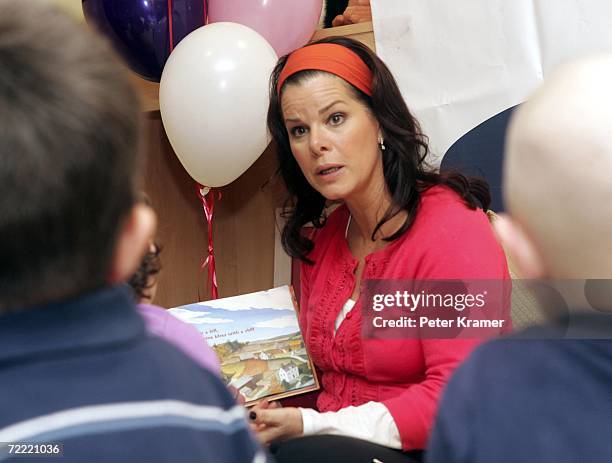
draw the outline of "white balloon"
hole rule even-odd
[[[248,169],[265,149],[268,143],[266,117],[269,100],[269,78],[277,59],[275,52],[269,43],[258,33],[243,25],[232,23],[214,23],[200,28],[187,35],[175,48],[168,59],[161,77],[159,99],[161,116],[167,136],[176,154],[189,175],[201,184],[210,187],[220,187],[232,182]]]

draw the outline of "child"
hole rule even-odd
[[[603,55],[571,63],[553,75],[533,97],[518,110],[511,123],[505,161],[504,192],[509,215],[496,222],[496,228],[520,273],[527,278],[550,278],[554,280],[597,279],[584,286],[585,297],[597,311],[589,310],[576,301],[559,301],[573,306],[570,315],[553,321],[545,327],[531,329],[517,338],[494,341],[477,349],[450,381],[443,399],[431,441],[428,461],[433,463],[600,462],[612,460],[612,444],[609,433],[612,407],[612,299],[599,298],[596,304],[593,289],[612,279],[612,216],[610,209],[612,190],[612,55]],[[576,339],[556,339],[570,325]]]

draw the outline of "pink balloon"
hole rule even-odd
[[[220,22],[232,22],[242,24],[255,30],[270,43],[279,56],[285,55],[307,43],[312,36],[318,24],[322,8],[322,0],[209,0],[208,7],[208,15],[209,23]]]

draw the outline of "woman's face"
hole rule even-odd
[[[382,160],[378,145],[379,124],[367,107],[353,96],[353,92],[341,78],[328,74],[320,74],[299,84],[289,84],[285,88],[280,102],[292,152],[304,175],[312,187],[328,199],[333,200],[341,199],[350,200],[373,194],[373,190],[384,184]]]

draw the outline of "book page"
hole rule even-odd
[[[248,406],[264,398],[273,400],[315,390],[319,387],[314,368],[308,354],[299,328],[294,298],[290,286],[282,286],[270,290],[192,304],[170,309],[170,313],[182,320],[195,326],[220,358],[222,379],[228,387],[233,387],[245,397]]]

